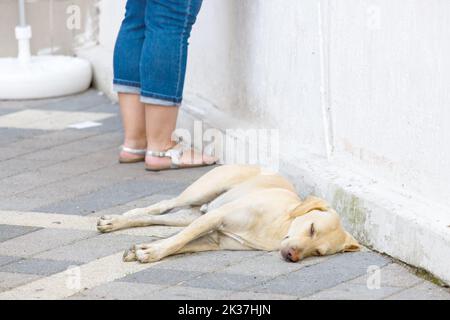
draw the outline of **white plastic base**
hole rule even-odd
[[[90,63],[83,59],[64,56],[41,56],[37,57],[33,56],[29,63],[21,63],[17,58],[0,58],[0,99],[12,100],[48,98],[72,94],[84,91],[89,88],[92,78],[92,72]]]

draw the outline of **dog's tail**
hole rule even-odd
[[[291,218],[295,218],[302,215],[306,214],[311,211],[316,210],[324,211],[328,211],[330,208],[327,202],[324,200],[320,198],[312,196],[308,196],[307,198],[290,213]]]

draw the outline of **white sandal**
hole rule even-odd
[[[166,157],[171,159],[170,166],[166,167],[158,168],[153,168],[146,164],[146,170],[151,171],[157,171],[174,169],[189,168],[199,167],[212,165],[217,163],[217,159],[210,163],[203,161],[203,156],[201,162],[197,163],[187,164],[182,164],[181,158],[186,150],[189,150],[193,151],[194,149],[190,147],[184,146],[179,142],[176,146],[172,148],[165,151],[157,151],[149,150],[146,152],[146,156],[151,157],[166,158]]]
[[[125,152],[134,155],[140,155],[141,157],[129,159],[122,157],[119,156],[119,163],[125,164],[141,162],[145,161],[145,156],[147,152],[147,150],[145,149],[136,149],[130,148],[123,146],[120,147],[121,152]]]

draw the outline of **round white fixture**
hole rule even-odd
[[[18,41],[18,58],[0,58],[0,99],[30,99],[47,98],[68,95],[84,91],[89,88],[92,78],[92,71],[90,63],[86,60],[78,58],[65,56],[31,56],[30,49],[30,41],[32,34],[31,27],[26,24],[25,17],[25,5],[24,0],[19,0],[20,24],[16,28],[16,38]]]

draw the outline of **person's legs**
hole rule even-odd
[[[181,104],[186,69],[188,41],[192,27],[195,22],[203,0],[148,0],[145,17],[145,22],[146,28],[141,60],[141,65],[142,91],[141,89],[142,102],[153,105],[178,106]]]
[[[146,128],[146,133],[149,138],[147,144],[148,150],[167,150],[173,147],[175,142],[171,139],[172,135],[176,128],[177,117],[179,108],[175,107],[169,107],[154,105],[149,105],[147,104],[145,108]]]
[[[120,154],[119,161],[124,162],[131,162],[143,160],[145,153],[146,146],[145,117],[145,109],[144,105],[140,100],[141,83],[140,74],[140,62],[145,35],[145,11],[147,0],[127,0],[126,13],[119,32],[116,43],[114,53],[114,90],[118,93],[122,119],[124,130],[124,139],[123,148]]]
[[[145,151],[138,151],[141,150],[146,150],[147,146],[145,115],[145,110],[144,106],[140,100],[140,95],[125,93],[119,93],[119,102],[124,132],[124,138],[123,147],[120,153],[119,161],[124,163],[143,160],[145,156]]]
[[[141,101],[145,103],[147,142],[147,149],[153,151],[164,151],[173,147],[176,143],[171,139],[173,131],[175,130],[178,113],[178,108],[181,104],[186,70],[188,47],[188,40],[190,36],[191,30],[201,6],[203,0],[148,0],[145,19],[146,31],[142,54],[140,71],[142,80]],[[183,153],[182,166],[199,165],[214,162],[212,157],[203,157],[201,153],[190,151]],[[171,163],[170,158],[147,155],[146,160],[147,168],[156,170],[169,168]]]

